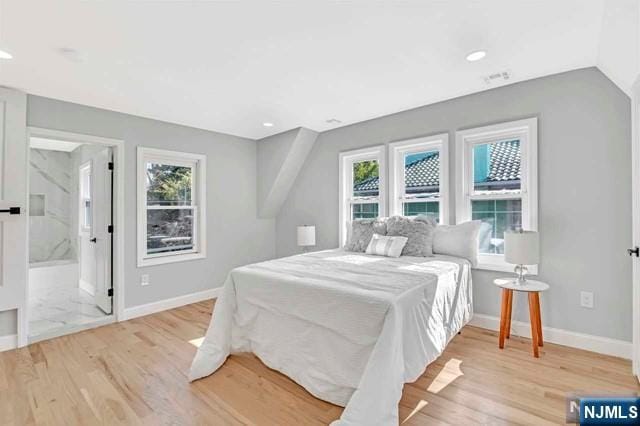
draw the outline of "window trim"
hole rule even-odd
[[[405,173],[404,156],[409,153],[417,153],[429,150],[438,150],[440,158],[440,194],[438,198],[439,206],[440,224],[449,224],[449,160],[448,149],[449,137],[448,133],[437,134],[437,135],[409,139],[390,143],[388,147],[389,163],[390,163],[389,184],[390,215],[404,215],[403,202],[420,202],[425,200],[408,201],[403,198],[404,190],[404,175]]]
[[[386,171],[385,144],[361,149],[339,152],[339,247],[345,246],[348,233],[347,224],[351,219],[352,189],[352,183],[353,163],[368,160],[376,160],[379,165],[379,193],[377,198],[378,206],[378,217],[384,217],[386,214]],[[355,203],[362,202],[366,202],[371,200],[356,200]],[[346,196],[350,195],[348,203]]]
[[[206,156],[202,154],[189,153],[142,147],[137,147],[137,266],[141,267],[193,260],[206,258]],[[147,211],[155,209],[193,209],[194,215],[193,249],[188,251],[160,253],[149,255],[146,248],[147,230]],[[146,163],[150,161],[194,168],[192,183],[192,205],[186,206],[147,206],[146,179]]]
[[[538,155],[537,151],[538,139],[538,122],[537,117],[507,122],[464,130],[456,132],[456,224],[471,220],[471,199],[511,199],[518,198],[522,200],[522,223],[523,229],[537,231],[538,227]],[[521,190],[519,195],[515,197],[510,194],[477,195],[472,194],[473,188],[472,152],[471,148],[476,144],[494,142],[511,138],[520,140],[521,160]],[[512,272],[515,266],[504,262],[504,255],[492,254],[479,254],[477,269]],[[538,274],[538,265],[529,266],[529,272],[534,275]]]

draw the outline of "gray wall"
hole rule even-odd
[[[277,218],[276,252],[279,257],[297,252],[295,241],[296,224],[316,224],[318,248],[332,248],[338,245],[338,152],[425,135],[450,132],[450,187],[455,189],[455,130],[534,116],[539,118],[539,219],[541,242],[540,278],[552,286],[542,297],[543,323],[547,326],[630,341],[632,324],[631,287],[631,262],[624,250],[631,245],[631,168],[630,99],[597,69],[588,68],[528,81],[391,115],[322,133],[318,139]],[[493,279],[505,274],[474,270],[474,305],[477,313],[499,316],[499,293],[492,283]],[[586,309],[579,306],[579,291],[594,291],[595,309]],[[525,299],[516,297],[514,319],[528,320]],[[451,196],[451,224],[455,213],[455,197]]]
[[[0,336],[12,335],[16,334],[17,330],[17,312],[14,308],[13,310],[4,311],[0,312]]]
[[[125,143],[125,302],[126,308],[221,286],[229,270],[236,266],[275,257],[275,220],[257,220],[256,195],[256,141],[187,127],[30,95],[28,99],[28,125],[52,129],[123,139]],[[140,268],[136,267],[136,146],[141,146],[207,154],[207,259]],[[143,287],[139,284],[142,273],[150,274],[150,285]]]

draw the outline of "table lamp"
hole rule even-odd
[[[526,231],[521,230],[517,231],[509,231],[505,232],[505,262],[516,265],[514,270],[517,275],[516,283],[521,285],[525,284],[526,280],[525,276],[528,271],[526,265],[535,265],[539,263],[539,236],[538,232],[532,231]]]
[[[308,247],[316,245],[315,238],[315,226],[311,225],[303,225],[297,227],[297,246],[303,247],[303,251],[306,252],[308,251]]]

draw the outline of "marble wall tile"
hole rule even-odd
[[[72,196],[74,182],[72,169],[73,165],[71,154],[66,152],[35,149],[31,149],[30,162],[30,194],[44,194],[44,216],[30,216],[30,263],[46,261],[77,259],[76,252],[76,237],[71,225],[72,212],[76,204]]]

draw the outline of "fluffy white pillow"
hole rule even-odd
[[[365,252],[371,239],[373,234],[385,235],[387,232],[385,218],[378,218],[374,219],[356,219],[350,223],[347,242],[344,250],[358,252]]]
[[[385,236],[377,234],[374,234],[371,239],[366,249],[366,254],[377,255],[396,258],[400,256],[404,247],[408,240],[408,238],[401,236]]]
[[[469,260],[473,266],[477,266],[478,256],[478,238],[479,232],[482,222],[478,220],[471,221],[456,225],[440,225],[435,228],[435,232],[433,240],[433,252],[437,254],[449,255],[463,258]]]
[[[402,253],[403,256],[418,256],[420,257],[433,256],[432,244],[435,225],[435,222],[430,222],[419,219],[415,219],[411,217],[394,216],[387,219],[387,230],[386,235],[391,236],[402,236],[408,239]]]

